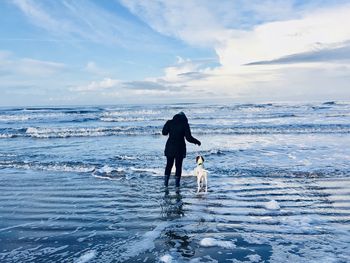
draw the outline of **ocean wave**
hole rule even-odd
[[[0,138],[26,137],[37,138],[58,138],[81,137],[114,136],[160,135],[161,133],[162,126],[120,126],[116,127],[62,127],[55,127],[51,128],[37,127],[19,128],[15,129],[11,128],[0,128]],[[271,134],[346,134],[350,133],[350,124],[300,124],[296,125],[283,125],[237,126],[236,127],[228,126],[192,125],[192,133],[198,135],[214,135],[218,134],[227,135],[248,135]]]
[[[130,170],[137,173],[143,173],[152,174],[158,176],[163,176],[164,174],[164,170],[160,168],[148,168],[146,167],[142,168],[130,167]]]
[[[68,172],[77,172],[81,173],[92,172],[95,170],[95,167],[91,165],[82,164],[78,163],[46,163],[18,161],[0,161],[0,168],[11,168],[29,170],[40,170],[47,171]]]
[[[60,111],[73,109],[75,108],[65,107],[28,107],[21,109],[24,111]]]
[[[63,119],[57,122],[62,123],[84,123],[92,121],[96,121],[100,119],[97,117],[87,117],[80,116],[73,118],[69,118]]]
[[[57,138],[80,137],[94,137],[101,136],[124,135],[146,135],[150,133],[155,134],[160,134],[160,130],[157,132],[155,128],[149,127],[107,127],[85,128],[43,128],[29,127],[25,132],[27,136],[35,138]]]
[[[15,136],[16,135],[10,134],[0,134],[0,138],[14,138]]]
[[[334,105],[338,104],[334,101],[328,101],[321,104],[325,105]]]
[[[69,162],[54,162],[22,161],[0,160],[0,169],[10,169],[36,171],[58,172],[71,173],[81,173],[90,175],[96,178],[110,180],[133,180],[145,176],[164,177],[164,167],[141,166],[137,165],[131,165],[121,164],[115,165],[99,163]],[[318,178],[348,178],[349,173],[349,169],[345,168],[340,170],[332,168],[326,169],[317,169],[305,171],[291,168],[289,169],[282,169],[274,167],[253,167],[220,168],[216,167],[215,169],[209,168],[210,176],[213,177],[220,177],[230,175],[234,175],[235,178],[264,177],[268,175],[271,178],[309,178],[313,179]],[[194,175],[192,167],[191,169],[182,169],[182,177],[193,177]],[[172,174],[173,176],[175,172],[173,169]]]
[[[107,165],[105,165],[100,168],[94,168],[93,172],[96,174],[104,174],[121,173],[125,173],[126,170],[124,168],[120,167],[114,167]]]
[[[119,177],[112,176],[109,174],[101,174],[103,175],[93,173],[92,176],[98,179],[109,180],[114,181],[118,181],[122,179],[123,178]]]
[[[104,117],[112,117],[131,116],[141,116],[158,115],[162,115],[165,113],[161,110],[149,109],[122,109],[118,110],[105,112],[103,114]]]
[[[49,120],[56,121],[57,119],[64,120],[65,118],[69,121],[70,120],[76,121],[78,122],[82,120],[95,120],[99,119],[100,113],[104,109],[89,108],[85,109],[73,108],[27,108],[20,111],[17,109],[11,110],[13,109],[0,109],[0,122],[15,122],[22,121],[22,122],[26,121]]]
[[[100,120],[104,122],[136,122],[153,121],[165,121],[168,119],[164,118],[158,118],[140,117],[102,117],[98,120]]]
[[[184,107],[177,105],[161,105],[153,107],[148,106],[143,108],[139,106],[111,107],[37,107],[15,108],[6,108],[0,109],[0,123],[8,123],[14,126],[17,122],[32,123],[30,126],[46,123],[92,123],[97,121],[109,123],[133,123],[137,124],[155,121],[161,122],[172,118],[174,114],[181,110],[185,112],[188,116],[190,121],[207,123],[214,122],[220,124],[236,123],[253,122],[263,119],[274,121],[272,119],[281,118],[289,119],[288,121],[293,122],[292,118],[301,117],[317,116],[320,118],[324,115],[339,118],[347,117],[348,109],[346,103],[330,101],[328,102],[313,104],[281,104],[276,103],[254,104],[206,105],[184,105]]]
[[[212,150],[202,151],[201,150],[201,155],[205,156],[214,155],[225,155],[225,154],[227,151],[220,149],[210,149]]]
[[[0,115],[0,122],[13,122],[22,121],[26,121],[31,119],[31,116],[25,115]]]
[[[144,167],[130,167],[129,170],[136,173],[143,174],[149,174],[155,176],[164,176],[164,168],[160,168]],[[193,170],[182,169],[182,175],[183,177],[194,176],[194,174]],[[171,173],[174,174],[176,170],[172,170]]]
[[[299,117],[298,115],[291,113],[270,113],[268,114],[264,114],[256,116],[255,118],[274,119],[277,118],[288,118]]]
[[[87,113],[96,112],[104,110],[103,108],[99,107],[26,107],[24,108],[19,108],[23,111],[41,112],[45,111],[46,112],[50,112],[54,111],[55,112],[74,113],[80,113],[82,114]],[[19,110],[18,107],[17,109],[13,109],[15,110]]]
[[[164,167],[146,167],[124,166],[117,166],[105,164],[92,164],[77,162],[42,162],[14,161],[6,161],[2,160],[4,161],[0,161],[0,169],[10,168],[24,170],[33,170],[44,171],[59,172],[82,173],[90,173],[95,177],[114,180],[119,180],[123,178],[131,179],[135,176],[147,175],[164,177]],[[183,169],[182,176],[193,176],[193,170],[189,170]]]
[[[196,127],[192,128],[192,132],[196,134],[209,134],[242,135],[275,134],[312,134],[316,133],[319,134],[350,133],[350,125],[346,124],[302,124],[298,125],[274,125],[268,126],[266,125],[256,126],[226,127],[222,128],[213,127],[213,128],[206,127],[204,128]]]
[[[120,160],[137,160],[140,158],[134,157],[136,156],[122,155],[117,155],[116,157],[115,155],[115,159]]]
[[[132,172],[133,170],[127,167],[116,167],[108,165],[94,164],[90,164],[78,162],[47,162],[49,163],[40,162],[16,161],[0,161],[0,169],[11,168],[23,170],[34,170],[45,171],[62,172],[85,173],[90,173],[95,176],[105,176],[114,177],[117,175],[124,175],[129,172]]]
[[[58,119],[63,120],[66,118],[71,118],[72,116],[73,115],[62,112],[34,112],[36,113],[20,114],[15,115],[5,114],[0,114],[0,122],[23,122],[28,121],[47,120],[51,120],[55,121]],[[78,121],[80,117],[81,118],[83,119],[87,117],[85,115],[77,114],[76,119]],[[93,118],[91,119],[97,119],[95,118],[97,117]]]

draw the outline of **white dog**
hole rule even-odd
[[[205,159],[201,156],[197,156],[196,159],[197,166],[194,170],[194,176],[198,177],[197,178],[197,193],[199,192],[202,187],[204,187],[204,183],[205,185],[205,192],[207,192],[208,184],[208,171],[204,169],[204,164],[203,166],[204,160]]]

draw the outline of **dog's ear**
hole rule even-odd
[[[197,156],[196,159],[196,163],[198,163],[198,158],[199,160],[200,156]]]
[[[203,163],[205,160],[203,156],[202,156],[201,156]]]

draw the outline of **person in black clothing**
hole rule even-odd
[[[180,182],[182,170],[182,164],[183,160],[186,156],[186,148],[185,137],[188,142],[196,144],[200,146],[201,142],[192,136],[186,115],[182,111],[174,116],[172,120],[168,120],[165,124],[162,131],[163,136],[169,135],[168,140],[167,140],[164,153],[167,158],[167,162],[165,170],[165,175],[164,184],[167,188],[172,167],[175,160],[175,165],[176,169],[175,178],[176,187],[180,187]]]

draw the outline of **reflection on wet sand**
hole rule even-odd
[[[169,189],[165,189],[164,192],[164,196],[160,206],[161,206],[161,218],[164,220],[171,220],[179,218],[184,216],[183,205],[182,197],[180,189],[177,189],[174,195],[173,195],[169,193]]]

